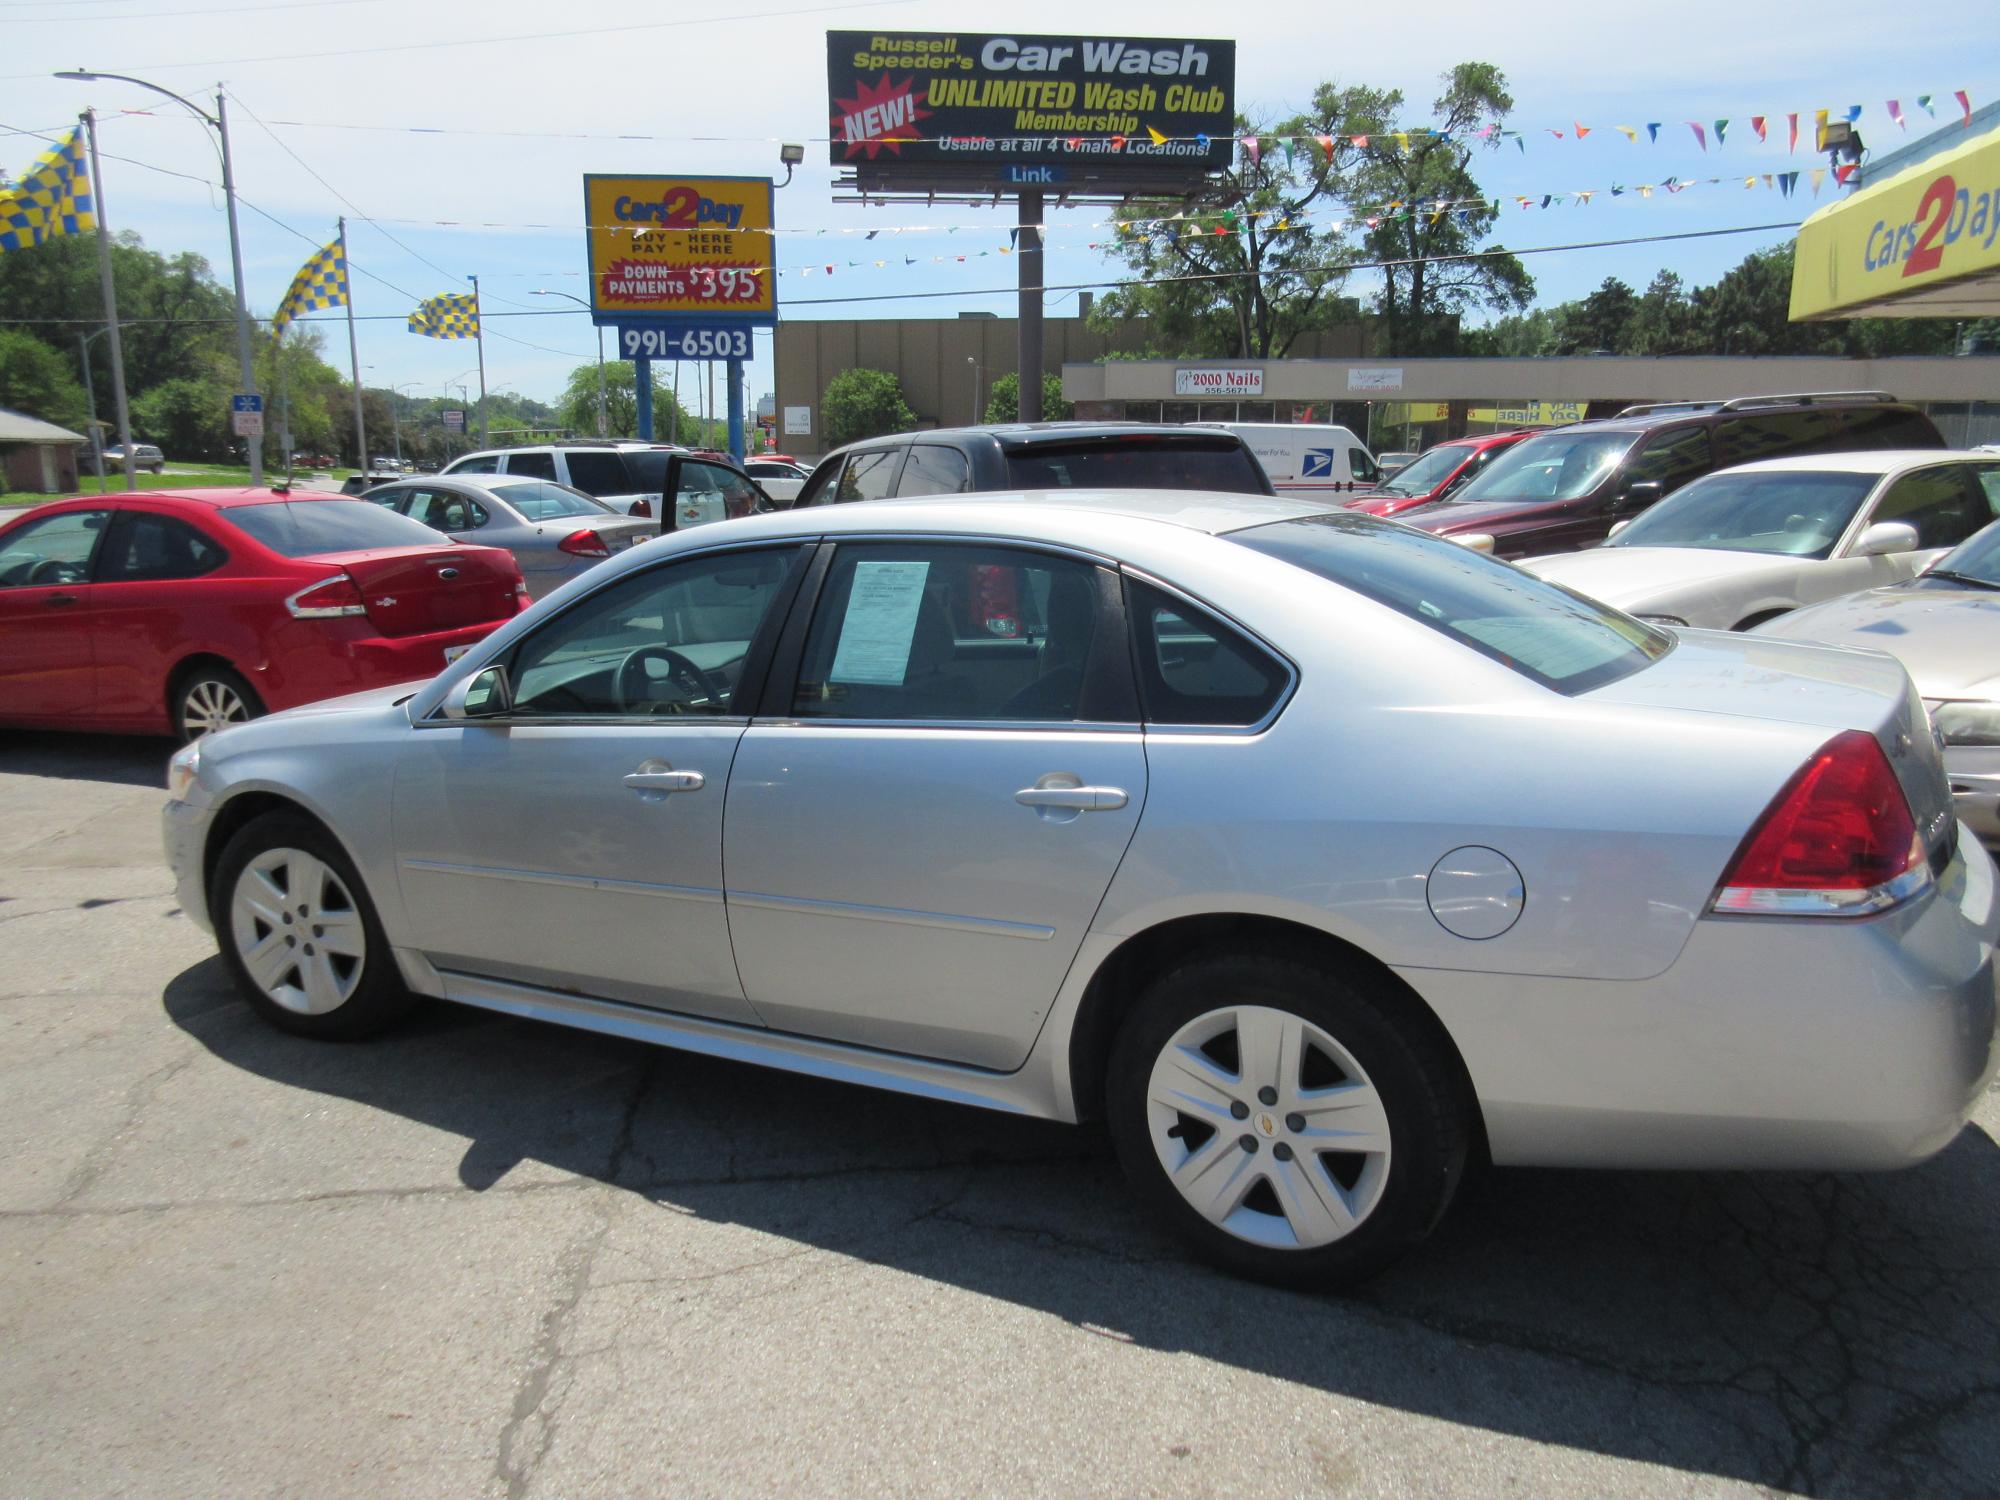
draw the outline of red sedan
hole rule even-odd
[[[1520,430],[1452,440],[1436,444],[1367,495],[1346,503],[1346,507],[1376,516],[1388,516],[1448,497],[1484,469],[1500,452],[1531,435],[1532,431]]]
[[[70,499],[35,508],[0,528],[0,725],[195,736],[223,725],[323,698],[435,675],[447,660],[526,607],[527,592],[512,556],[504,550],[452,543],[416,522],[360,500],[276,490],[203,490]]]

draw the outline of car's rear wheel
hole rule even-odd
[[[184,672],[177,682],[173,695],[174,724],[184,743],[226,727],[261,716],[266,710],[255,692],[239,674],[229,668],[212,664],[198,664]]]
[[[1148,988],[1114,1044],[1107,1083],[1107,1121],[1123,1167],[1142,1198],[1203,1257],[1230,1271],[1287,1285],[1351,1285],[1381,1269],[1427,1233],[1446,1209],[1465,1166],[1471,1133],[1468,1103],[1453,1067],[1423,1027],[1412,1023],[1386,985],[1291,956],[1228,951],[1196,958],[1160,977]]]
[[[252,820],[231,838],[218,862],[210,889],[211,910],[225,960],[246,1000],[267,1020],[287,1031],[323,1039],[350,1041],[379,1031],[399,1018],[413,1002],[400,978],[375,911],[351,862],[322,827],[298,813],[272,812]]]

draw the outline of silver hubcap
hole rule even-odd
[[[231,899],[231,930],[236,950],[251,978],[269,999],[288,1010],[307,1015],[327,1014],[349,1000],[360,981],[366,956],[364,928],[352,898],[343,882],[322,860],[294,848],[273,848],[262,853],[239,874]]]
[[[203,679],[195,682],[184,697],[183,726],[188,737],[193,738],[218,730],[228,724],[244,722],[250,717],[245,701],[232,687],[221,681]]]
[[[1234,1006],[1211,1011],[1186,1024],[1158,1054],[1147,1088],[1148,1129],[1160,1162],[1184,1199],[1212,1223],[1246,1241],[1278,1248],[1307,1249],[1339,1240],[1355,1230],[1377,1206],[1387,1181],[1391,1152],[1390,1126],[1378,1092],[1351,1054],[1325,1031],[1286,1011],[1260,1006]]]

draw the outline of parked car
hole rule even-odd
[[[1407,450],[1390,450],[1377,455],[1376,461],[1384,478],[1391,477],[1406,468],[1420,456],[1418,452]]]
[[[135,442],[132,446],[134,469],[159,475],[164,472],[165,462],[162,450],[153,444]],[[107,472],[115,467],[122,470],[125,465],[125,450],[122,444],[115,443],[104,447],[103,457]]]
[[[1756,636],[1809,641],[1892,654],[1909,672],[1944,745],[1943,754],[1957,816],[1991,849],[2000,851],[2000,523],[1994,523],[1953,549],[1916,578],[1831,600],[1777,618],[1757,628]]]
[[[360,496],[380,485],[394,482],[403,477],[399,471],[376,469],[353,473],[342,481],[341,494],[348,496]]]
[[[499,473],[551,480],[572,487],[630,514],[659,516],[666,460],[671,453],[687,451],[671,445],[618,441],[592,441],[543,444],[474,452],[446,464],[443,474],[473,477]]]
[[[195,490],[67,500],[35,508],[0,529],[0,724],[193,737],[221,726],[328,697],[429,676],[527,603],[519,569],[503,550],[452,543],[407,519],[356,500],[273,490]]]
[[[1188,425],[1227,431],[1241,438],[1264,469],[1277,493],[1330,496],[1374,488],[1383,474],[1362,440],[1346,427],[1335,424],[1198,422]]]
[[[1883,392],[1833,392],[1744,398],[1714,403],[1660,403],[1626,408],[1619,416],[1556,428],[1511,447],[1455,495],[1434,505],[1405,511],[1398,520],[1510,558],[1576,550],[1603,540],[1618,521],[1628,520],[1701,474],[1757,459],[1873,449],[1944,448],[1944,441],[1927,415]]]
[[[2000,459],[1910,449],[1753,462],[1698,479],[1625,525],[1598,549],[1525,560],[1530,571],[1645,619],[1672,626],[1745,630],[1799,607],[1877,586],[1906,580],[2000,516]]]
[[[1063,422],[948,428],[867,439],[841,448],[821,460],[794,502],[794,509],[886,497],[1014,490],[1164,488],[1270,495],[1276,491],[1243,440],[1234,434],[1194,426]]]
[[[163,831],[183,908],[214,931],[239,990],[266,1020],[307,1037],[354,1038],[388,1027],[420,995],[829,1078],[1063,1121],[1102,1114],[1137,1193],[1218,1264],[1278,1281],[1349,1282],[1395,1259],[1444,1213],[1470,1156],[1532,1166],[1878,1168],[1917,1162],[1954,1138],[1995,1069],[1995,868],[1952,818],[1943,767],[1906,674],[1892,659],[1750,637],[1661,631],[1459,546],[1378,519],[1274,497],[1100,492],[800,509],[687,531],[626,552],[508,625],[415,695],[386,692],[225,731],[174,758]],[[999,576],[1024,606],[1028,628],[998,640],[978,621],[982,583]],[[270,892],[321,938],[302,948]]]
[[[1434,445],[1409,464],[1392,471],[1384,466],[1385,479],[1373,492],[1345,502],[1348,508],[1370,515],[1391,516],[1451,496],[1486,468],[1501,452],[1535,433],[1523,430],[1450,440]]]
[[[632,517],[578,491],[551,481],[508,475],[401,480],[369,490],[366,499],[459,540],[507,549],[521,570],[530,597],[538,599],[602,560],[658,533],[656,521]]]
[[[789,506],[797,496],[812,471],[790,459],[751,456],[744,461],[743,469],[775,503],[781,506]]]

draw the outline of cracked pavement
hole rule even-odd
[[[823,1492],[914,1495],[1990,1495],[2000,1491],[2000,1157],[1994,1095],[1955,1145],[1922,1169],[1883,1177],[1494,1172],[1472,1186],[1434,1240],[1350,1298],[1303,1296],[1232,1282],[1189,1262],[1136,1213],[1098,1134],[904,1099],[438,1006],[369,1045],[319,1046],[264,1028],[232,996],[209,941],[178,912],[157,841],[163,744],[6,734],[0,753],[0,1472],[18,1495],[553,1496]]]

